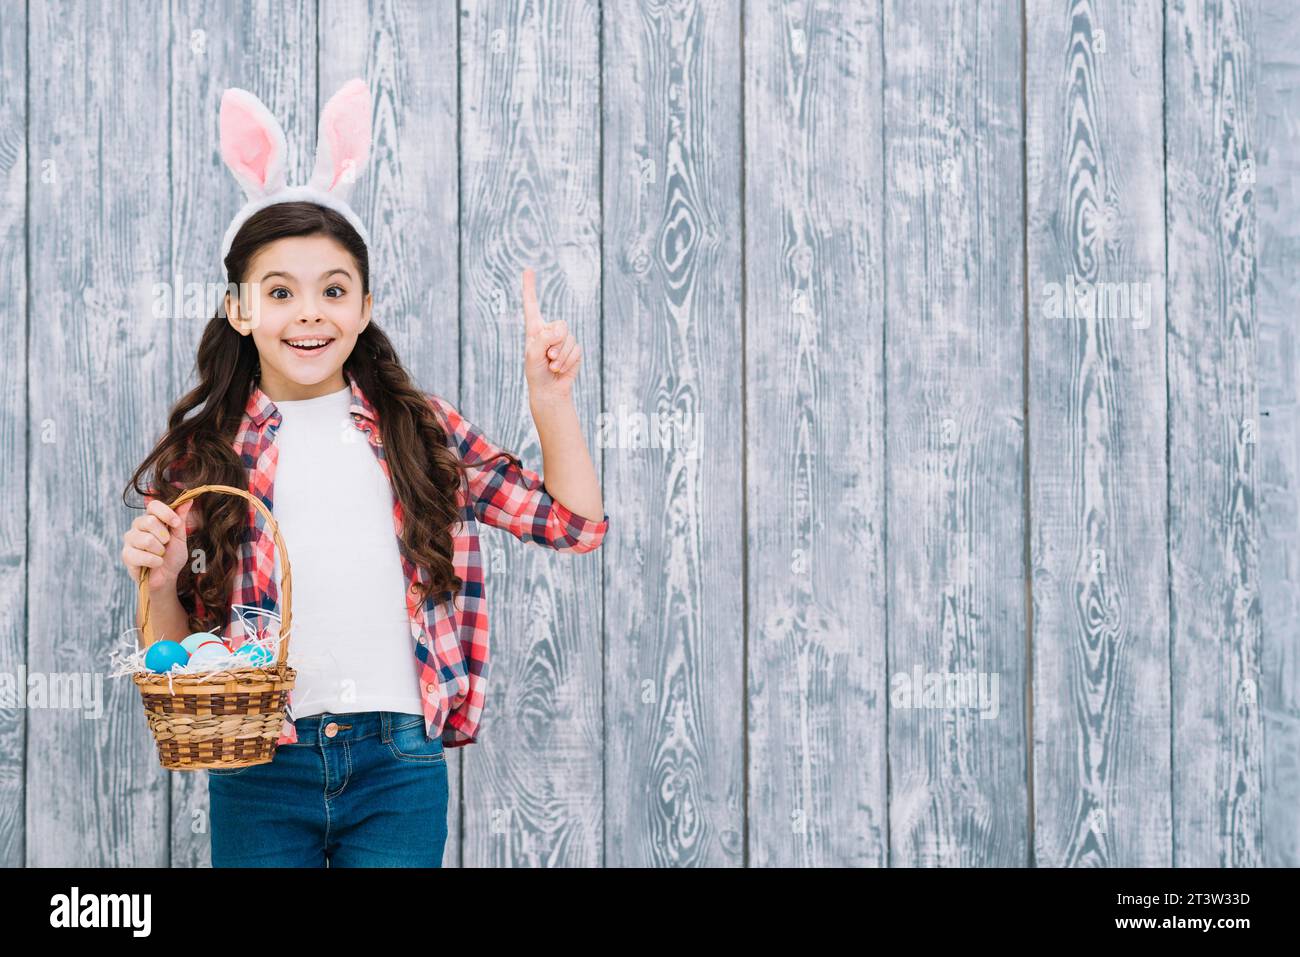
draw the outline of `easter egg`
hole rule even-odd
[[[190,658],[189,652],[179,643],[168,640],[160,640],[150,645],[146,653],[145,666],[148,670],[155,672],[167,672],[176,664],[185,665]]]
[[[197,670],[209,669],[219,665],[225,666],[231,654],[230,650],[222,643],[218,641],[205,643],[190,657],[189,661]]]
[[[264,647],[252,644],[245,644],[236,651],[236,655],[248,659],[249,666],[256,667],[267,667],[273,663],[274,658],[270,650]]]
[[[220,637],[210,632],[196,632],[183,639],[181,644],[191,656],[197,650],[200,645],[214,641],[221,641]]]

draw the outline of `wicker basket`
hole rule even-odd
[[[282,612],[279,648],[274,666],[232,669],[213,679],[211,673],[179,674],[171,676],[149,671],[135,672],[132,677],[141,693],[148,723],[156,741],[162,766],[174,770],[243,767],[272,761],[285,718],[289,692],[295,681],[295,671],[286,664],[291,620],[291,573],[288,554],[278,526],[268,509],[245,490],[225,485],[202,485],[181,493],[169,506],[174,509],[203,493],[213,492],[244,497],[263,514],[281,561]],[[139,599],[144,647],[154,642],[149,619],[148,567],[143,568],[139,583]]]

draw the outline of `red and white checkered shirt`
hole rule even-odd
[[[468,466],[468,498],[463,487],[458,498],[463,520],[453,532],[455,573],[465,582],[452,603],[432,594],[422,603],[412,589],[427,576],[399,551],[407,583],[406,598],[427,735],[441,734],[445,748],[475,743],[484,707],[489,656],[489,629],[477,522],[503,529],[522,541],[581,554],[599,548],[608,528],[608,512],[598,522],[572,512],[547,492],[540,475],[503,457],[476,468],[502,450],[465,419],[450,402],[433,393],[425,393],[447,434],[448,444]],[[233,445],[247,470],[248,488],[274,515],[273,490],[278,452],[274,439],[282,418],[272,402],[255,382]],[[249,528],[242,543],[232,603],[275,609],[277,601],[275,548],[272,538],[261,529],[261,515],[249,505]],[[345,373],[353,393],[350,410],[355,426],[364,433],[386,477],[391,481],[377,415],[350,371]],[[233,609],[222,636],[236,648],[245,637]],[[296,727],[287,716],[277,744],[297,742]],[[394,496],[393,518],[396,535],[401,535],[402,505]],[[204,614],[202,603],[195,595],[195,616]],[[292,561],[292,542],[285,543]]]

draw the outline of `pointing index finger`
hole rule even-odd
[[[523,298],[526,336],[530,338],[542,332],[545,325],[541,315],[536,296],[535,271],[530,268],[523,271]]]

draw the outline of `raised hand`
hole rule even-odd
[[[582,350],[562,319],[548,323],[543,320],[537,301],[534,270],[530,268],[523,271],[523,296],[525,331],[526,336],[524,358],[525,374],[531,402],[547,404],[566,401],[571,398],[572,385],[581,362]]]

